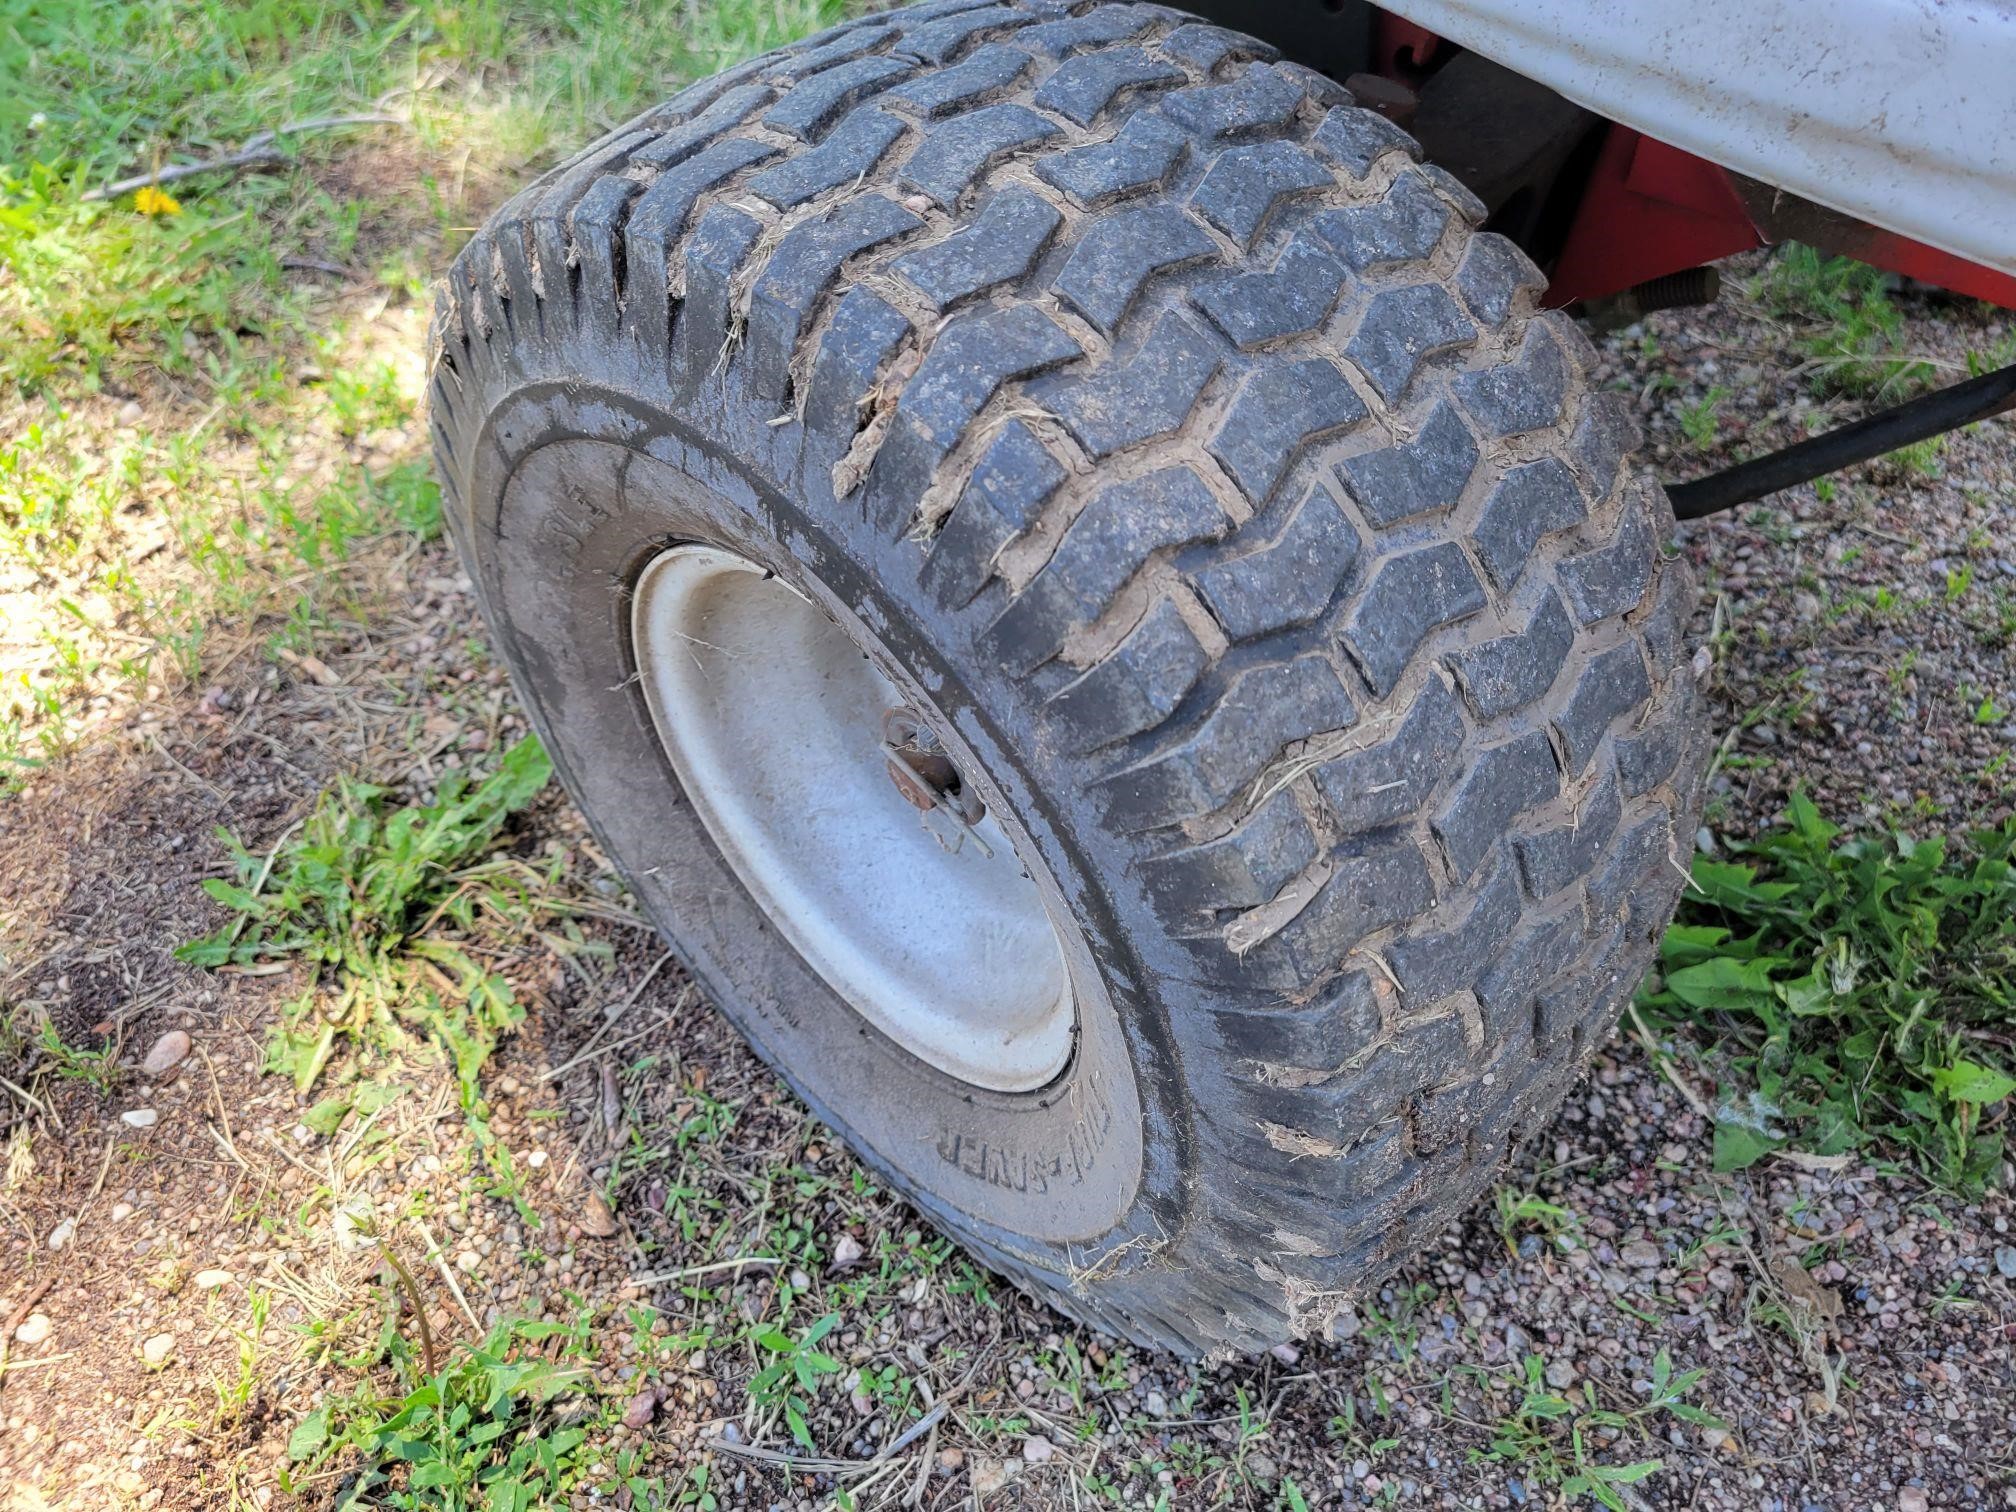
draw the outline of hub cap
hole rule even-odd
[[[631,626],[640,679],[659,738],[705,826],[733,870],[797,951],[851,1007],[916,1056],[958,1079],[995,1092],[1030,1092],[1053,1080],[1070,1058],[1076,1013],[1061,935],[1010,838],[933,725],[826,613],[760,565],[718,547],[683,544],[650,562],[636,587]]]

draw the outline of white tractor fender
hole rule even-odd
[[[1596,113],[1751,178],[1985,266],[2016,275],[2016,4],[1991,0],[1706,0],[1656,5],[1644,0],[1386,0],[1391,12],[1542,83]]]

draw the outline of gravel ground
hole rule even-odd
[[[2016,451],[2007,420],[1947,436],[1927,463],[1882,459],[1831,479],[1831,500],[1809,485],[1681,531],[1682,544],[1700,568],[1708,616],[1718,631],[1716,690],[1728,742],[1711,820],[1735,836],[1755,831],[1800,784],[1838,824],[1958,827],[2000,821],[2016,802]],[[1605,380],[1637,391],[1655,465],[1669,480],[1697,476],[1861,414],[1864,401],[1816,401],[1799,345],[1807,323],[1772,311],[1743,292],[1766,265],[1756,254],[1725,269],[1726,300],[1708,311],[1668,313],[1605,341]],[[1928,290],[1895,295],[1905,323],[1899,350],[1934,365],[1942,382],[1966,376],[1969,356],[2008,351],[2016,334],[2016,317]],[[1684,434],[1687,412],[1719,392],[1714,439],[1701,447]]]
[[[258,1074],[261,1042],[290,977],[210,977],[172,962],[171,947],[215,922],[195,884],[220,869],[216,823],[269,845],[337,769],[359,769],[426,788],[440,766],[511,735],[500,674],[465,642],[471,604],[443,547],[386,564],[382,615],[329,662],[340,687],[244,658],[216,689],[112,734],[0,811],[0,895],[10,899],[12,993],[45,1004],[66,1033],[97,1028],[121,1048],[113,1092],[63,1082],[8,1178],[0,1220],[0,1314],[19,1315],[0,1395],[0,1490],[9,1508],[327,1506],[341,1481],[277,1490],[288,1434],[306,1411],[360,1379],[345,1359],[405,1317],[378,1255],[342,1217],[367,1202],[410,1262],[437,1338],[465,1341],[507,1315],[582,1323],[593,1374],[554,1412],[596,1424],[577,1506],[698,1505],[696,1469],[719,1507],[826,1507],[843,1484],[866,1506],[1517,1507],[1560,1504],[1575,1442],[1543,1398],[1574,1401],[1589,1465],[1662,1464],[1611,1491],[1625,1506],[1837,1511],[2016,1506],[2016,1244],[2006,1192],[1970,1207],[1875,1166],[1780,1157],[1736,1178],[1712,1173],[1708,1089],[1659,1072],[1632,1036],[1615,1038],[1555,1122],[1469,1220],[1340,1321],[1335,1336],[1258,1361],[1201,1369],[1078,1331],[979,1272],[866,1177],[695,997],[649,935],[617,918],[611,878],[563,803],[549,799],[509,839],[516,853],[563,862],[568,888],[605,904],[582,950],[520,962],[534,1014],[486,1077],[527,1210],[479,1193],[449,1078],[427,1070],[369,1131],[309,1136],[291,1086]],[[1882,463],[1857,471],[1824,503],[1808,488],[1682,536],[1702,571],[1726,747],[1706,842],[1749,834],[1802,782],[1836,818],[1952,829],[2009,812],[2013,721],[1978,717],[2016,704],[2008,640],[2016,571],[2016,447],[2005,424],[1951,439],[1932,474]],[[1675,477],[1801,434],[1807,409],[1792,324],[1741,301],[1610,338],[1611,377],[1640,392],[1658,466]],[[838,1370],[809,1395],[809,1455],[751,1395],[751,1323],[832,1313]],[[2011,331],[2008,319],[1907,295],[1910,347],[1951,363]],[[1700,1373],[1676,1414],[1651,1405],[1659,1359]],[[1700,448],[1680,423],[1713,388],[1725,387],[1718,439]],[[560,1074],[620,1006],[601,1053]]]

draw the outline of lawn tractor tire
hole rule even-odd
[[[940,0],[859,19],[695,85],[553,169],[495,215],[453,263],[432,327],[431,423],[448,521],[523,702],[592,829],[713,1003],[866,1163],[995,1271],[1090,1326],[1197,1357],[1251,1353],[1315,1331],[1463,1212],[1522,1135],[1545,1122],[1642,977],[1681,886],[1708,744],[1684,639],[1695,599],[1625,401],[1592,386],[1593,351],[1567,318],[1537,307],[1545,280],[1401,130],[1259,42],[1155,5]]]

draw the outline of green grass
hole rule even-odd
[[[487,854],[512,816],[532,802],[550,779],[551,765],[535,738],[528,737],[506,752],[495,771],[478,783],[449,776],[432,803],[393,808],[383,787],[346,777],[270,855],[255,854],[227,832],[220,835],[233,863],[235,880],[210,879],[204,890],[235,916],[213,934],[178,948],[177,957],[198,966],[247,968],[296,959],[315,967],[317,981],[274,1032],[267,1069],[287,1074],[305,1094],[321,1079],[333,1056],[353,1048],[403,1049],[414,1032],[451,1053],[468,1101],[476,1096],[475,1077],[499,1033],[520,1016],[508,985],[455,940],[476,933],[484,917],[521,915],[537,876],[520,862]],[[443,992],[443,973],[453,973],[455,991]]]
[[[0,0],[0,516],[0,569],[17,562],[35,576],[45,611],[8,629],[17,648],[0,652],[0,799],[92,742],[121,709],[196,689],[253,634],[267,650],[314,654],[370,619],[370,561],[380,543],[435,534],[439,505],[420,444],[419,364],[427,285],[489,207],[533,172],[691,80],[848,14],[847,0],[670,4],[641,10],[609,0],[244,0],[222,7],[199,0]],[[217,159],[259,133],[306,120],[356,115],[393,118],[280,136],[281,164],[176,182],[173,213],[143,214],[134,194],[88,203],[85,191],[146,169]],[[365,441],[395,435],[391,456]],[[130,399],[141,419],[113,421]]]
[[[1526,1356],[1520,1403],[1494,1426],[1489,1447],[1472,1455],[1476,1461],[1516,1467],[1526,1478],[1542,1487],[1558,1489],[1564,1498],[1586,1497],[1617,1512],[1633,1505],[1618,1488],[1638,1485],[1652,1479],[1663,1467],[1658,1458],[1618,1462],[1602,1457],[1604,1442],[1649,1441],[1660,1419],[1668,1417],[1693,1426],[1721,1426],[1716,1418],[1686,1401],[1705,1373],[1702,1368],[1676,1373],[1663,1347],[1655,1358],[1645,1401],[1620,1410],[1599,1406],[1592,1384],[1584,1382],[1557,1391],[1545,1381],[1546,1362],[1539,1355]]]
[[[1993,1179],[2002,1156],[2012,1091],[2010,1033],[2016,1018],[2016,824],[1953,840],[1886,835],[1850,837],[1825,821],[1804,794],[1794,794],[1783,825],[1734,849],[1740,860],[1696,857],[1689,891],[1662,947],[1662,980],[1639,1001],[1652,1014],[1705,1030],[1723,1067],[1714,1143],[1718,1168],[1739,1169],[1782,1147],[1820,1155],[1896,1149],[1930,1179],[1963,1194],[1976,1195]]]
[[[1679,415],[1679,424],[1689,444],[1697,450],[1710,450],[1717,442],[1720,428],[1719,413],[1722,402],[1728,397],[1730,391],[1725,386],[1717,385],[1711,387],[1701,399],[1683,407]]]
[[[336,656],[374,620],[382,565],[439,534],[440,504],[418,436],[418,354],[426,285],[493,204],[539,169],[695,78],[861,9],[853,0],[685,0],[647,8],[602,0],[0,0],[0,563],[30,575],[48,608],[25,659],[0,664],[0,796],[100,737],[122,708],[183,696],[260,656]],[[483,778],[406,800],[376,784],[343,780],[268,854],[231,844],[231,875],[212,889],[230,921],[187,955],[222,970],[291,968],[303,986],[273,1032],[270,1068],[317,1096],[304,1122],[327,1135],[391,1108],[411,1057],[446,1060],[497,1197],[517,1192],[508,1153],[488,1136],[481,1072],[519,1012],[507,972],[512,948],[555,919],[551,874],[506,855],[510,819],[544,784],[544,758],[527,745]],[[747,1353],[752,1403],[805,1448],[812,1407],[836,1390],[828,1308],[883,1310],[924,1278],[963,1306],[993,1306],[990,1280],[938,1237],[857,1221],[870,1253],[839,1277],[826,1270],[835,1224],[868,1195],[774,1151],[738,1154],[734,1193],[714,1179],[736,1145],[739,1108],[649,1057],[621,1073],[628,1088],[678,1076],[691,1110],[647,1142],[636,1126],[612,1164],[666,1171],[667,1262],[758,1254],[792,1260],[819,1278],[768,1323],[683,1321],[652,1354],[669,1371],[691,1349]],[[569,1406],[582,1337],[566,1326],[506,1323],[469,1349],[424,1359],[387,1325],[375,1350],[353,1354],[349,1319],[317,1318],[326,1357],[372,1373],[328,1398],[293,1434],[291,1475],[364,1504],[417,1508],[563,1504],[589,1472],[582,1430],[607,1420],[606,1404]],[[1957,1017],[1945,956],[1912,958],[1938,999],[1903,1032],[1881,994],[1832,1021],[1793,1015],[1785,998],[1823,945],[1734,886],[1719,903],[1689,905],[1692,925],[1731,931],[1715,947],[1741,966],[1774,959],[1760,1004],[1661,1005],[1728,1035],[1729,1098],[1774,1085],[1773,1128],[1803,1149],[1822,1147],[1804,1056],[1842,1056],[1853,1025],[1883,1026],[1855,1140],[1937,1153],[1959,1134],[1962,1171],[1978,1168],[2007,1104],[1969,1100],[1994,1084],[1954,1082],[1964,1064],[2002,1065]],[[1860,393],[1919,382],[1880,276],[1798,252],[1774,265],[1768,296],[1795,322],[1819,383]],[[1562,1488],[1637,1471],[1628,1441],[1669,1407],[1657,1399],[1614,1413],[1580,1392],[1553,1391],[1517,1381],[1490,1453]],[[344,113],[398,118],[282,137],[283,165],[173,184],[174,213],[143,215],[133,196],[87,204],[85,190],[150,167],[213,158],[288,122]],[[1167,1462],[1230,1485],[1267,1419],[1243,1402],[1230,1449],[1178,1435]],[[1505,1192],[1499,1214],[1509,1244],[1532,1231],[1563,1250],[1579,1241],[1575,1216],[1529,1192]],[[40,1055],[52,1078],[109,1076],[104,1062],[29,1029],[0,1026],[0,1052]],[[1403,1292],[1389,1308],[1366,1307],[1368,1333],[1402,1362],[1416,1362],[1422,1298]],[[716,1471],[691,1465],[680,1483],[638,1500],[704,1508],[737,1500]],[[867,1366],[860,1383],[893,1421],[920,1410],[907,1371]],[[249,1346],[219,1405],[250,1412],[260,1365]],[[692,1304],[729,1314],[733,1288],[721,1274],[684,1289]],[[1693,445],[1716,445],[1718,393],[1682,421]],[[1070,1341],[1046,1367],[1061,1382],[1095,1378]],[[1987,900],[1964,889],[1941,907],[1980,922]],[[417,719],[448,691],[432,684],[411,694]],[[1028,1421],[1002,1415],[1005,1453]],[[1765,852],[1766,884],[1792,863]]]
[[[187,372],[203,344],[301,329],[309,310],[282,272],[284,257],[354,244],[356,212],[402,221],[415,199],[433,210],[433,231],[452,244],[472,219],[457,199],[470,174],[511,175],[578,145],[690,80],[845,16],[843,0],[632,6],[617,0],[358,0],[248,0],[224,7],[200,0],[146,0],[78,6],[69,0],[0,0],[0,260],[14,271],[0,287],[0,379],[43,386],[67,372],[92,385],[136,362]],[[179,214],[140,216],[131,200],[84,204],[84,190],[153,167],[218,158],[257,133],[313,119],[356,114],[394,116],[399,124],[372,124],[282,136],[294,171],[210,175],[174,185]],[[348,204],[322,188],[317,172],[361,145],[414,154],[414,178]],[[392,268],[424,267],[438,261],[439,248],[382,248]]]
[[[386,1507],[408,1512],[458,1512],[463,1508],[511,1512],[563,1505],[589,1471],[585,1446],[596,1410],[585,1416],[565,1411],[570,1394],[589,1386],[594,1362],[583,1332],[568,1324],[513,1320],[499,1323],[481,1343],[459,1351],[441,1367],[416,1367],[410,1353],[400,1352],[403,1393],[387,1398],[368,1382],[312,1411],[292,1431],[280,1487],[290,1493],[341,1475],[335,1507]],[[556,1349],[561,1363],[542,1357],[540,1349]]]
[[[49,404],[0,447],[0,572],[17,565],[39,582],[42,612],[10,625],[19,658],[0,675],[0,797],[72,750],[93,731],[87,712],[111,697],[133,704],[195,686],[249,635],[269,648],[309,653],[367,615],[375,586],[370,561],[382,543],[432,539],[440,530],[439,495],[422,458],[360,464],[340,454],[324,466],[302,469],[301,432],[359,435],[365,420],[405,401],[390,374],[334,368],[328,381],[306,389],[249,395],[245,427],[201,417],[186,430],[112,432],[71,410]]]
[[[818,1392],[822,1379],[840,1373],[842,1364],[817,1346],[841,1323],[840,1313],[828,1313],[795,1336],[778,1325],[765,1325],[751,1330],[750,1341],[767,1361],[749,1383],[749,1396],[761,1410],[778,1413],[795,1441],[809,1452],[815,1445],[805,1417],[810,1410],[809,1398]]]
[[[1817,393],[1881,397],[1890,402],[1906,397],[1933,376],[1932,366],[1904,351],[1904,316],[1888,295],[1888,275],[1876,268],[1844,257],[1832,257],[1795,242],[1782,248],[1753,287],[1752,295],[1798,328],[1797,342],[1812,375],[1811,385]]]
[[[666,96],[683,83],[844,17],[843,0],[737,0],[638,7],[612,0],[240,0],[225,7],[202,0],[113,0],[86,6],[66,0],[0,0],[0,73],[12,86],[0,94],[0,159],[21,175],[40,169],[57,201],[73,202],[83,188],[159,164],[213,157],[262,131],[337,114],[389,114],[407,121],[421,148],[473,145],[501,168],[584,145],[593,134]],[[200,179],[173,191],[188,206],[191,196],[238,200],[267,178]],[[342,139],[310,134],[281,142],[313,164],[343,151]]]
[[[1517,1255],[1523,1232],[1537,1233],[1554,1249],[1565,1253],[1582,1246],[1583,1240],[1580,1218],[1573,1211],[1546,1200],[1536,1193],[1502,1186],[1496,1189],[1495,1200],[1500,1232],[1509,1254]]]
[[[234,916],[213,934],[180,947],[177,957],[198,966],[244,970],[298,961],[312,972],[308,989],[284,1005],[269,1035],[265,1070],[288,1076],[303,1095],[327,1080],[336,1085],[303,1116],[311,1131],[330,1136],[353,1114],[366,1118],[397,1096],[397,1086],[384,1079],[403,1053],[428,1045],[451,1065],[472,1136],[490,1165],[498,1194],[516,1200],[519,1184],[507,1150],[490,1133],[479,1077],[501,1037],[524,1016],[508,977],[496,964],[496,937],[516,935],[565,908],[546,894],[554,879],[513,858],[490,854],[511,817],[532,802],[550,779],[551,764],[535,738],[528,737],[506,752],[493,772],[479,783],[449,776],[432,802],[393,808],[386,788],[345,777],[300,826],[262,857],[223,833],[235,876],[206,881],[204,890]],[[536,1226],[537,1216],[520,1200],[520,1215]]]
[[[94,1049],[71,1046],[64,1041],[53,1024],[45,1020],[41,1026],[37,1043],[43,1057],[59,1078],[86,1083],[102,1094],[110,1091],[117,1074],[113,1045],[107,1045]]]

